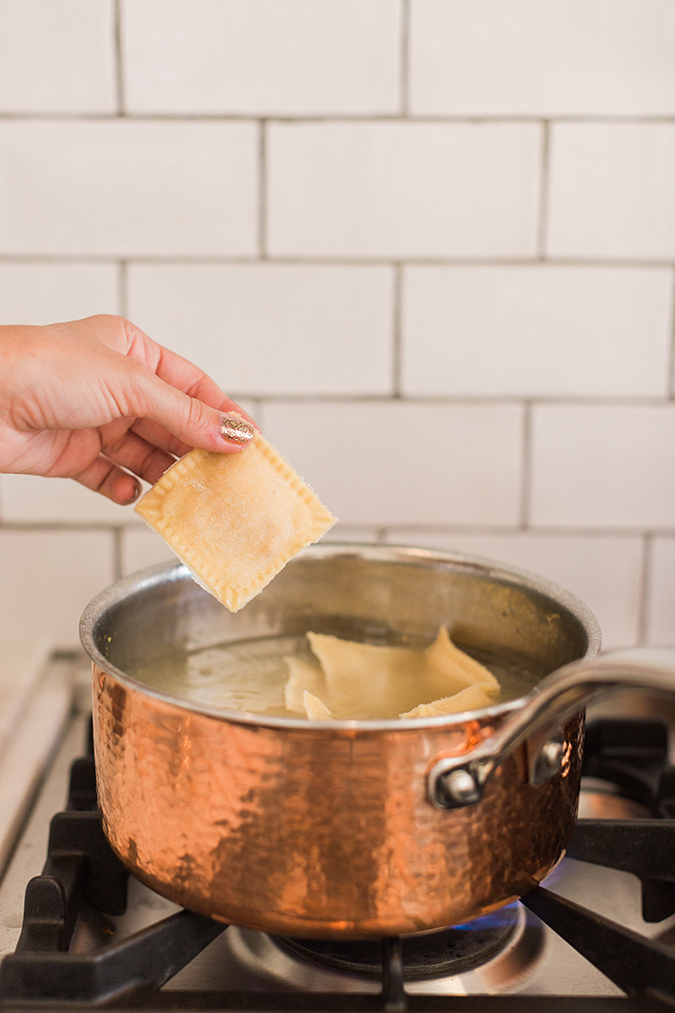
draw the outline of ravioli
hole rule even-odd
[[[317,697],[305,689],[303,696],[303,704],[309,720],[329,720],[333,718],[333,715],[326,705]]]
[[[287,658],[289,677],[285,689],[286,708],[292,712],[305,713],[313,720],[344,719],[373,719],[429,717],[488,706],[500,691],[499,683],[488,669],[453,644],[446,629],[441,627],[435,641],[426,649],[380,646],[353,642],[331,636],[309,632],[307,638],[318,664],[312,664],[300,658]]]
[[[217,598],[232,612],[236,612],[261,591],[298,551],[321,537],[336,521],[311,490],[260,433],[256,433],[248,447],[237,453],[214,453],[196,448],[174,464],[143,497],[134,509],[160,535],[189,568],[197,582]]]

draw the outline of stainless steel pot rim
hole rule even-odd
[[[162,563],[121,578],[95,596],[83,611],[79,629],[82,646],[95,664],[105,672],[133,690],[186,711],[202,714],[223,722],[288,729],[297,731],[321,729],[325,731],[347,733],[418,730],[422,727],[442,727],[505,716],[519,709],[533,697],[534,690],[525,696],[483,708],[433,717],[404,719],[313,721],[301,718],[285,718],[228,709],[195,701],[153,688],[120,670],[99,651],[95,636],[96,625],[102,613],[132,593],[168,580],[191,579],[188,567],[181,563],[167,565]],[[496,581],[502,581],[553,599],[578,619],[588,632],[588,645],[584,657],[593,657],[600,650],[601,632],[595,616],[583,602],[564,588],[538,575],[489,559],[469,554],[398,545],[377,545],[366,543],[336,543],[324,542],[301,551],[299,556],[310,555],[314,558],[356,557],[377,562],[418,563],[427,567],[462,569],[478,571]]]

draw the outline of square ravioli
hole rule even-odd
[[[500,691],[500,684],[487,668],[453,644],[445,627],[441,627],[434,642],[424,649],[363,643],[344,640],[331,635],[308,632],[307,638],[319,668],[298,657],[286,657],[289,677],[285,687],[285,705],[290,712],[305,713],[312,720],[348,719],[378,719],[431,717],[489,706]]]
[[[162,536],[179,558],[190,568],[198,583],[220,600],[230,611],[236,612],[261,591],[298,551],[321,537],[337,521],[311,490],[258,431],[248,447],[238,453],[216,453],[195,449],[174,464],[142,498],[134,510]]]

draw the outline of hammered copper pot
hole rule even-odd
[[[583,732],[581,709],[595,690],[619,680],[669,690],[674,673],[658,661],[648,677],[641,662],[592,660],[600,648],[599,628],[589,610],[569,593],[536,577],[470,557],[395,547],[322,545],[303,551],[244,609],[234,616],[192,581],[184,565],[152,569],[118,582],[93,600],[82,617],[81,638],[93,661],[95,750],[100,804],[106,835],[130,872],[158,892],[185,907],[220,920],[277,933],[317,937],[391,935],[417,932],[468,921],[523,895],[551,870],[563,853],[577,814]],[[526,674],[527,686],[518,698],[468,713],[413,720],[313,722],[225,710],[174,697],[142,683],[138,673],[210,645],[301,634],[310,630],[378,643],[424,643],[432,640],[442,624],[458,644],[478,656],[502,659]]]

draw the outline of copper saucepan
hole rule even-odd
[[[242,612],[232,615],[191,580],[186,567],[155,568],[116,583],[93,600],[82,617],[81,639],[93,662],[95,751],[100,804],[107,838],[133,874],[161,894],[190,909],[232,923],[290,935],[326,937],[404,934],[457,924],[478,917],[526,893],[549,872],[563,854],[577,814],[585,703],[599,692],[618,685],[675,693],[675,652],[628,652],[596,658],[600,643],[597,621],[574,596],[542,579],[483,560],[416,549],[375,546],[319,545],[300,553]],[[432,641],[440,625],[447,626],[455,642],[481,659],[495,659],[521,675],[518,697],[464,714],[412,720],[316,722],[230,711],[180,698],[142,682],[142,673],[211,645],[301,635],[309,630],[378,643],[423,643]]]

